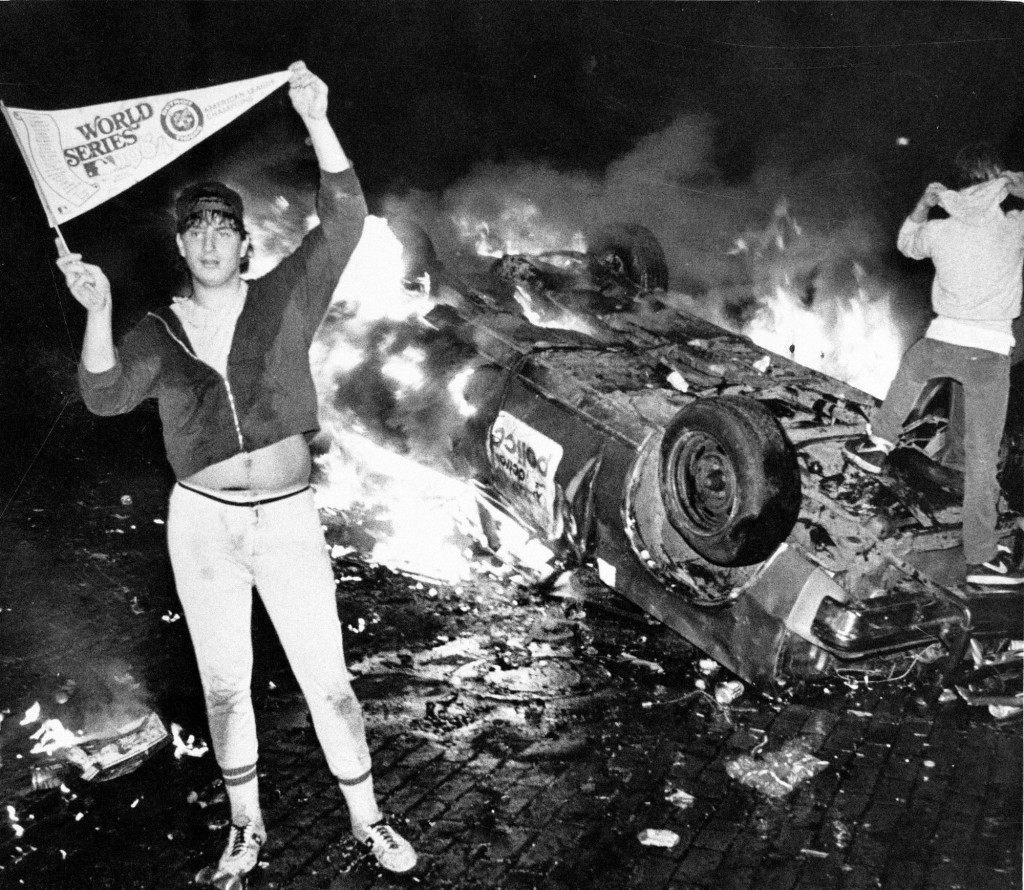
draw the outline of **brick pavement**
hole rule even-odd
[[[271,836],[255,886],[271,888],[703,888],[1019,888],[1021,884],[1021,723],[1000,722],[955,703],[922,715],[914,708],[915,688],[910,683],[805,683],[764,698],[749,692],[726,710],[696,691],[695,653],[673,635],[606,597],[580,608],[481,578],[470,591],[442,590],[432,598],[413,580],[367,568],[365,583],[348,585],[338,603],[346,622],[377,611],[382,622],[347,640],[352,662],[388,649],[399,653],[355,680],[366,709],[380,796],[424,854],[421,868],[405,879],[382,875],[346,837],[344,807],[320,756],[300,698],[270,640],[255,684],[260,727],[262,789]],[[0,529],[0,544],[9,560],[2,607],[18,611],[18,650],[31,656],[33,640],[70,601],[54,593],[59,585],[77,584],[72,629],[83,641],[116,649],[151,682],[159,711],[195,732],[203,731],[182,623],[160,620],[175,604],[161,570],[160,542],[151,520],[161,512],[159,474],[135,438],[107,451],[109,465],[73,458],[96,428],[76,415]],[[71,781],[67,792],[26,793],[17,732],[10,717],[2,728],[0,786],[24,834],[0,816],[0,887],[183,887],[218,852],[225,809],[212,757],[174,759],[166,749],[133,773],[103,786]],[[448,639],[479,638],[494,664],[575,667],[588,681],[571,693],[503,695],[482,683],[451,684],[443,677],[470,660],[415,661],[438,645],[441,632]],[[777,801],[727,776],[726,763],[750,750],[770,751],[795,738],[828,766]],[[50,647],[43,656],[6,662],[2,706],[15,712],[60,666],[64,652]],[[573,627],[574,638],[549,658],[526,658],[508,639],[536,632],[540,619]],[[671,849],[642,846],[636,836],[644,828],[670,828],[680,839]],[[54,571],[29,601],[17,598],[33,572],[43,575]],[[130,483],[135,523],[113,518]],[[664,799],[676,787],[692,794],[694,804],[682,810]],[[661,675],[621,659],[623,651],[662,665]]]

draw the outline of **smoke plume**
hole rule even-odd
[[[673,291],[690,299],[697,313],[753,337],[784,325],[777,338],[792,340],[790,352],[797,360],[842,377],[862,361],[836,353],[851,346],[822,340],[838,319],[859,318],[859,331],[845,326],[846,337],[873,339],[882,328],[891,341],[876,380],[850,379],[854,384],[882,394],[904,345],[921,321],[921,312],[910,308],[888,264],[894,238],[874,186],[877,177],[853,154],[805,161],[777,159],[761,164],[743,183],[728,182],[715,163],[715,121],[704,115],[681,115],[663,130],[649,134],[599,174],[557,169],[546,163],[484,164],[439,195],[413,191],[389,201],[388,217],[412,218],[430,232],[443,258],[482,245],[510,253],[572,248],[608,224],[637,223],[651,229],[664,247]]]

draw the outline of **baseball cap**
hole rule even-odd
[[[220,214],[235,221],[240,228],[244,228],[242,199],[238,193],[220,181],[205,181],[188,186],[181,192],[176,201],[177,229],[182,232],[190,220],[208,211]]]

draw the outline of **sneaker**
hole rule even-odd
[[[847,441],[843,448],[843,454],[851,462],[863,470],[873,474],[880,473],[886,457],[895,448],[892,443],[868,433]]]
[[[981,564],[967,565],[966,584],[982,586],[1002,587],[1024,585],[1024,573],[1014,565],[1010,548],[1000,545],[995,556],[990,560]]]
[[[381,867],[391,872],[400,873],[408,872],[416,866],[418,858],[410,843],[401,836],[384,818],[366,826],[353,827],[353,833],[358,840],[367,846]]]
[[[266,839],[264,831],[250,822],[242,825],[231,824],[228,841],[218,863],[218,869],[220,873],[241,876],[253,870],[257,864],[261,848]]]

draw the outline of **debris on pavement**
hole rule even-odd
[[[176,723],[172,723],[171,730],[173,738],[174,750],[174,755],[176,759],[180,759],[184,756],[197,757],[203,757],[208,751],[208,745],[202,740],[197,741],[193,735],[189,735],[186,739],[182,739],[182,727]]]
[[[15,809],[11,804],[6,806],[9,821],[16,838],[19,838],[23,836],[25,831],[24,827],[20,824],[19,817]]]
[[[651,846],[667,848],[671,848],[677,845],[680,839],[679,835],[671,830],[647,828],[638,833],[637,837],[640,843],[646,846]]]
[[[706,676],[710,676],[719,670],[720,666],[716,660],[709,658],[702,658],[698,660],[698,667],[701,673]]]
[[[1024,703],[1024,662],[1019,651],[1011,651],[991,663],[981,665],[966,675],[960,683],[955,684],[956,693],[970,706],[986,706],[997,720],[1012,715],[1015,710],[1019,711]]]
[[[719,683],[714,692],[716,702],[720,705],[725,706],[730,704],[739,698],[743,693],[745,688],[743,683],[737,680],[732,680]]]
[[[119,734],[91,738],[83,740],[72,735],[75,743],[54,750],[52,754],[82,769],[82,778],[88,781],[108,781],[133,771],[168,741],[168,732],[159,716],[155,712],[151,712],[128,728],[122,728]]]
[[[726,772],[732,778],[772,798],[781,798],[789,794],[795,787],[823,770],[830,762],[814,757],[811,751],[813,742],[806,738],[798,738],[786,742],[777,750],[764,753],[758,756],[742,755],[726,763]]]
[[[675,389],[681,392],[688,392],[690,387],[688,382],[684,376],[677,370],[673,370],[667,377],[667,382]]]
[[[653,673],[660,674],[664,674],[664,668],[658,663],[640,658],[624,651],[619,658],[624,661],[637,666],[645,668]]]
[[[670,786],[666,789],[665,800],[681,810],[687,809],[693,805],[695,799],[691,794],[680,788],[673,788]]]
[[[989,705],[988,710],[991,716],[998,720],[1002,720],[1021,715],[1024,711],[1024,707],[1017,705]]]

